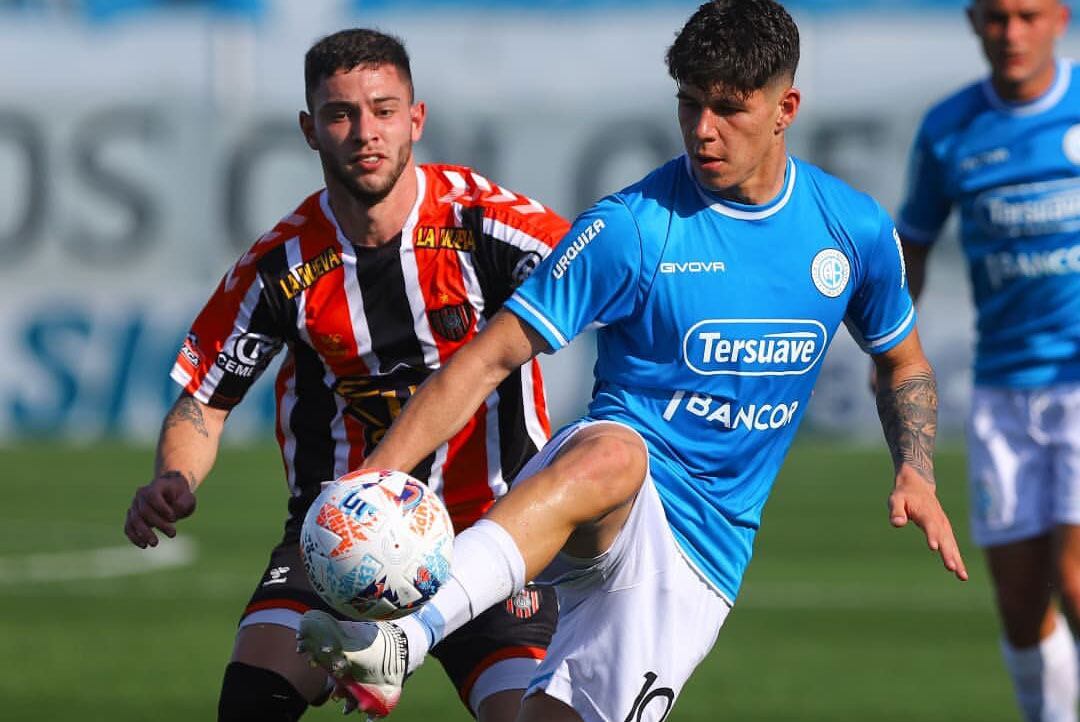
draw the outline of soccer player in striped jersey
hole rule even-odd
[[[1077,722],[1078,668],[1075,633],[1080,612],[1080,69],[1070,60],[1056,57],[1055,43],[1066,31],[1070,11],[1062,0],[973,0],[967,13],[990,66],[990,75],[947,96],[926,113],[912,151],[908,193],[897,220],[915,298],[922,290],[930,251],[953,208],[958,210],[962,248],[967,260],[977,320],[973,391],[967,440],[973,538],[985,550],[1003,630],[1002,651],[1024,719],[1030,722]]]
[[[549,651],[525,695],[519,722],[664,720],[696,665],[708,654],[739,592],[766,499],[807,405],[828,345],[844,322],[875,361],[879,379],[878,410],[894,464],[888,516],[893,525],[917,524],[948,570],[963,580],[967,574],[948,519],[935,496],[933,458],[937,400],[933,373],[921,350],[893,223],[877,201],[787,153],[785,136],[802,98],[793,81],[799,54],[798,29],[775,0],[715,0],[702,5],[680,32],[667,55],[686,152],[584,212],[558,247],[511,298],[480,335],[423,385],[371,458],[374,465],[409,467],[468,419],[461,411],[538,353],[559,348],[586,328],[598,327],[595,393],[587,414],[555,435],[487,515],[456,538],[451,580],[418,612],[393,623],[339,623],[316,611],[304,615],[299,642],[317,662],[352,677],[380,711],[396,702],[404,674],[420,663],[430,645],[534,578],[558,584],[561,617]]]
[[[306,108],[299,119],[304,138],[321,160],[326,185],[286,216],[230,268],[193,324],[171,373],[184,390],[163,422],[153,481],[137,490],[124,526],[128,538],[141,548],[156,545],[156,530],[173,537],[176,522],[195,511],[195,490],[211,470],[227,416],[276,354],[285,351],[276,382],[276,427],[289,493],[284,535],[241,618],[233,655],[226,669],[219,704],[219,720],[294,720],[328,692],[328,677],[296,652],[295,633],[303,612],[326,608],[310,587],[299,558],[297,537],[305,512],[325,481],[362,466],[417,387],[484,327],[497,310],[569,228],[567,222],[535,200],[512,191],[463,166],[417,164],[411,149],[424,130],[425,104],[414,99],[408,56],[399,40],[378,32],[356,28],[331,35],[312,45],[305,58]],[[442,497],[459,531],[480,518],[550,434],[539,367],[534,361],[509,375],[474,405],[463,428],[410,468]],[[545,653],[557,617],[553,591],[527,589],[448,638],[435,651],[471,712],[484,722],[512,720],[522,692]]]

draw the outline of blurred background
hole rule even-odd
[[[0,504],[0,666],[0,699],[14,700],[15,719],[50,719],[75,708],[87,719],[210,719],[236,616],[257,578],[283,517],[284,487],[271,438],[272,388],[264,377],[230,420],[221,463],[180,539],[148,556],[124,547],[119,527],[132,489],[148,479],[159,422],[178,391],[167,375],[189,323],[225,270],[255,239],[322,183],[318,164],[296,127],[303,100],[303,54],[315,39],[346,26],[374,26],[404,38],[412,57],[416,94],[428,104],[428,127],[417,150],[421,160],[462,163],[569,216],[680,152],[673,89],[662,62],[666,48],[698,2],[659,0],[0,0],[0,285],[8,298],[0,312],[0,477],[8,499]],[[891,542],[882,508],[889,469],[867,384],[868,362],[843,331],[831,351],[804,424],[803,440],[780,483],[795,488],[771,502],[765,518],[789,516],[794,531],[763,533],[762,548],[778,550],[752,568],[744,614],[732,646],[754,647],[750,662],[720,658],[713,682],[699,683],[702,708],[671,719],[714,719],[707,692],[722,684],[736,719],[908,719],[1014,719],[999,667],[985,579],[936,597],[945,582],[911,536]],[[877,197],[893,213],[901,198],[908,150],[920,115],[940,96],[984,74],[983,61],[963,15],[964,0],[789,0],[802,34],[802,112],[790,135],[790,150]],[[940,382],[944,467],[952,473],[951,512],[964,529],[963,468],[957,441],[966,406],[972,333],[966,278],[951,225],[934,256],[920,329]],[[973,670],[971,693],[986,702],[982,711],[943,708],[949,693],[904,694],[888,703],[892,660],[906,651],[917,659],[914,679],[939,665]],[[545,362],[555,421],[572,419],[589,399],[592,342],[586,337]],[[897,617],[878,658],[865,656],[883,610]],[[867,526],[829,523],[830,513],[856,505]],[[952,633],[957,656],[941,660],[930,652]],[[430,709],[462,714],[444,688]],[[910,565],[911,576],[893,574],[892,547]],[[1064,40],[1062,54],[1075,55],[1080,37],[1074,30]],[[858,671],[872,680],[829,686]],[[53,695],[58,662],[65,696]],[[927,630],[912,612],[943,624]],[[820,654],[832,655],[839,667],[821,666]],[[822,609],[839,610],[822,628]]]
[[[261,234],[321,183],[317,158],[303,143],[295,118],[303,103],[302,55],[315,39],[348,25],[373,25],[402,36],[412,54],[417,94],[429,104],[429,122],[418,152],[422,159],[465,164],[570,216],[679,152],[672,87],[662,62],[666,48],[697,3],[658,0],[504,1],[491,0],[0,0],[0,282],[11,300],[0,313],[0,441],[42,435],[82,440],[116,437],[150,440],[176,392],[166,374],[189,322],[227,267]],[[804,92],[804,107],[791,135],[791,150],[876,196],[892,212],[899,204],[908,148],[921,113],[940,95],[984,72],[981,57],[963,19],[963,1],[794,0],[788,4],[801,26],[804,53],[797,80]],[[922,330],[942,386],[944,427],[954,431],[961,425],[971,340],[966,284],[951,233],[936,258]],[[876,438],[872,404],[866,403],[864,360],[842,333],[810,409],[809,425],[817,430]],[[588,396],[589,343],[550,361],[559,371],[548,388],[559,419],[572,417]],[[270,384],[264,383],[229,423],[234,440],[265,436],[271,416]]]

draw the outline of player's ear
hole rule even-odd
[[[409,109],[412,127],[412,141],[416,142],[421,139],[426,118],[426,106],[423,101],[418,101],[411,105]]]
[[[316,138],[314,132],[314,119],[308,112],[301,110],[298,115],[298,122],[307,144],[313,150],[319,150]]]
[[[1057,10],[1058,14],[1056,21],[1057,26],[1056,28],[1055,37],[1060,38],[1066,31],[1071,18],[1071,11],[1069,5],[1065,2],[1059,2]]]
[[[801,92],[794,86],[786,85],[782,90],[778,99],[776,124],[774,132],[778,134],[783,132],[792,125],[797,115],[801,102]]]

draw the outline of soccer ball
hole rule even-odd
[[[306,514],[300,536],[301,557],[312,585],[322,599],[337,612],[354,619],[390,619],[407,615],[427,601],[449,577],[453,536],[453,527],[448,513],[437,495],[416,479],[400,471],[382,470],[360,470],[345,475],[325,486]]]

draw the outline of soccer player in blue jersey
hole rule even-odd
[[[348,684],[364,708],[388,709],[396,702],[404,676],[441,637],[533,579],[557,584],[561,618],[547,656],[526,693],[518,720],[660,720],[666,716],[688,677],[709,651],[738,593],[767,495],[804,412],[828,345],[844,320],[876,362],[880,380],[879,411],[896,470],[888,508],[893,526],[917,523],[947,569],[963,580],[967,575],[951,526],[935,495],[933,464],[936,410],[935,378],[920,348],[893,223],[876,201],[787,153],[784,134],[797,115],[801,94],[793,85],[799,50],[797,27],[782,6],[772,0],[717,0],[700,6],[667,52],[686,152],[583,213],[563,241],[477,337],[423,385],[368,462],[377,467],[409,468],[466,419],[461,410],[474,407],[512,370],[541,352],[557,350],[586,328],[598,328],[595,394],[586,416],[563,429],[522,471],[510,492],[483,519],[456,538],[452,580],[418,613],[395,622],[339,623],[313,612],[302,621],[299,645]]]
[[[1076,722],[1078,675],[1076,644],[1053,599],[1074,623],[1080,613],[1080,72],[1067,60],[1055,58],[1055,41],[1065,32],[1070,12],[1060,0],[975,0],[967,11],[991,69],[989,78],[963,88],[931,108],[923,121],[913,148],[908,194],[898,217],[912,293],[917,299],[923,287],[928,254],[951,210],[957,208],[977,315],[977,342],[968,441],[972,528],[975,541],[985,549],[1004,632],[1003,653],[1026,721]]]

